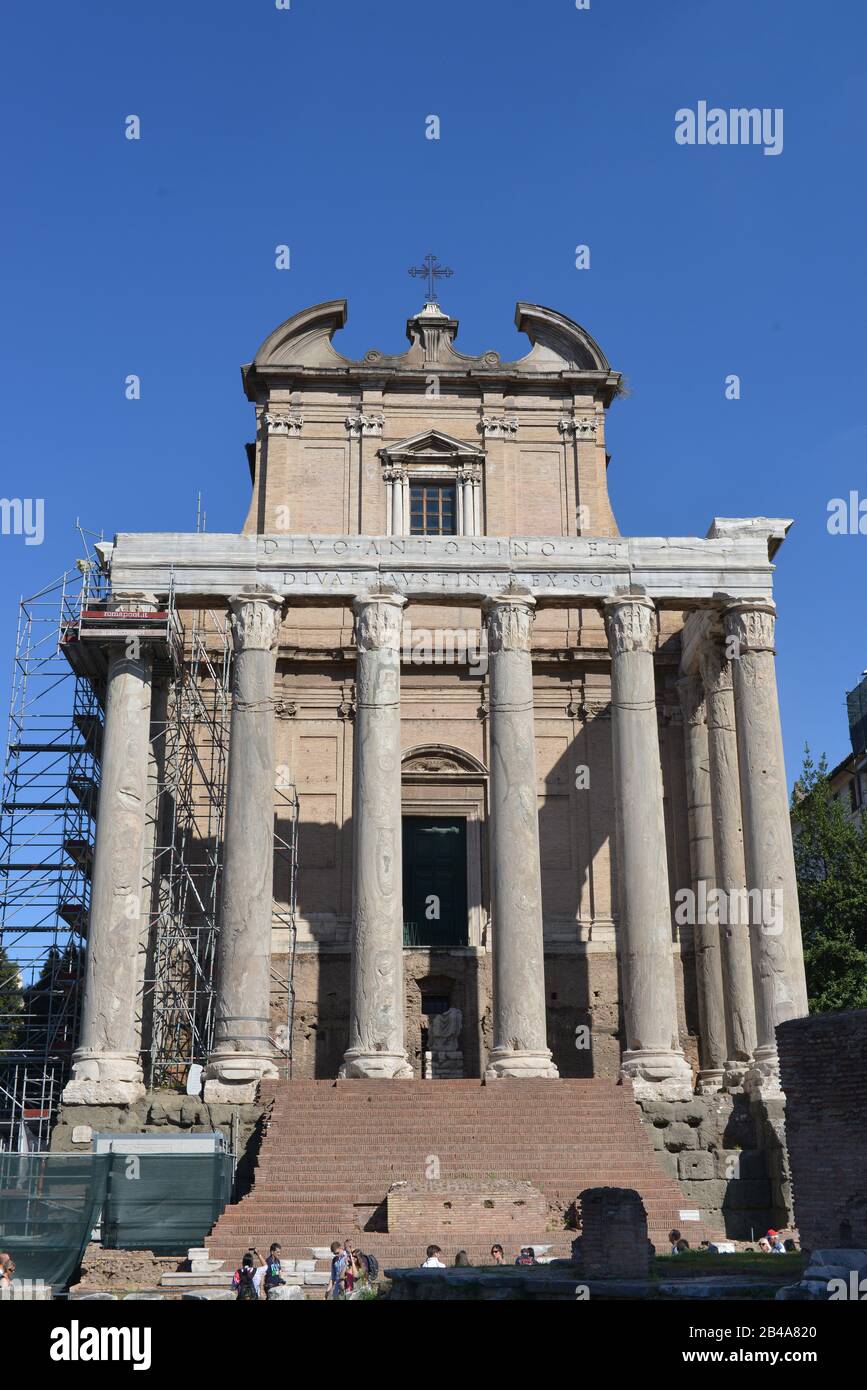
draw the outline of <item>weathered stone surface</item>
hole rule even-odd
[[[277,648],[283,599],[276,594],[238,595],[230,601],[232,633],[235,651],[223,861],[221,929],[218,937],[217,1003],[214,1042],[204,1074],[204,1097],[207,1102],[253,1102],[261,1078],[277,1076],[269,1035],[271,929],[273,912],[275,744],[273,697]]]
[[[355,777],[353,789],[354,875],[350,1029],[342,1071],[347,1077],[380,1079],[413,1076],[406,1053],[404,1033],[402,838],[400,738],[400,651],[401,613],[406,601],[390,593],[379,593],[355,602],[357,655],[357,709],[355,733]]]
[[[494,1043],[485,1076],[491,1080],[505,1076],[557,1078],[558,1073],[547,1044],[541,886],[530,630],[535,600],[518,592],[488,600],[485,607],[489,651],[491,767],[490,778],[492,908],[496,925],[493,942],[494,994]]]
[[[613,747],[617,841],[619,852],[621,915],[620,923],[626,1040],[622,1072],[631,1079],[636,1093],[667,1100],[688,1099],[692,1092],[691,1072],[677,1043],[678,1031],[671,935],[671,918],[653,658],[656,630],[654,604],[644,596],[628,595],[605,602],[605,613],[612,664]]]
[[[679,1121],[670,1125],[665,1131],[665,1147],[669,1152],[678,1153],[684,1150],[697,1150],[699,1146],[699,1138],[698,1131],[684,1122]]]
[[[715,872],[708,743],[704,696],[701,677],[688,674],[678,682],[683,716],[692,887],[698,901],[701,890],[708,891],[715,886]],[[696,921],[694,931],[696,986],[699,1016],[701,1069],[699,1076],[699,1089],[704,1093],[718,1090],[722,1084],[726,1054],[726,1024],[723,995],[723,981],[719,926],[714,923]]]
[[[715,632],[703,643],[700,660],[706,702],[716,888],[726,894],[726,902],[739,900],[747,884],[741,813],[741,800],[732,665],[725,653],[720,633]],[[721,943],[728,1047],[724,1077],[728,1087],[741,1085],[754,1053],[756,1042],[755,1010],[749,923],[740,917],[718,925]]]
[[[274,1287],[268,1290],[267,1297],[268,1301],[305,1301],[305,1295],[301,1287],[296,1285],[285,1284],[287,1285]]]
[[[64,1090],[64,1102],[87,1105],[132,1104],[144,1096],[135,1003],[138,992],[138,944],[142,904],[152,660],[150,649],[144,644],[138,656],[128,655],[125,647],[113,647],[109,654],[103,742],[86,959],[82,1019],[71,1079]]]
[[[716,1174],[716,1166],[713,1155],[706,1151],[687,1152],[679,1153],[677,1160],[677,1174],[680,1179],[687,1180],[705,1180],[714,1178]]]
[[[779,1085],[775,1027],[786,1020],[807,1015],[807,1000],[787,785],[785,772],[774,660],[775,609],[772,603],[743,603],[732,604],[725,613],[726,635],[737,644],[738,657],[733,663],[746,868],[749,888],[761,893],[761,904],[750,903],[750,924],[757,1040],[750,1084],[772,1090]]]

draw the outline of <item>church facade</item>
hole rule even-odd
[[[607,492],[606,417],[622,383],[593,337],[561,312],[520,302],[515,321],[530,350],[516,360],[458,351],[456,321],[431,299],[407,324],[408,351],[346,359],[332,343],[347,316],[343,300],[295,313],[266,339],[242,376],[256,419],[250,510],[239,535],[121,534],[101,551],[117,611],[158,612],[171,592],[180,616],[204,604],[226,611],[235,647],[213,1048],[205,1070],[205,1099],[248,1102],[288,1049],[274,1005],[274,978],[290,968],[285,887],[274,859],[275,788],[291,782],[298,796],[297,940],[291,959],[293,1077],[630,1077],[638,1092],[675,1101],[700,1090],[777,1086],[775,1025],[807,1010],[774,664],[773,558],[790,523],[770,518],[714,519],[705,537],[621,537]],[[67,1104],[127,1103],[144,1094],[136,1007],[136,923],[124,903],[148,879],[144,795],[156,683],[147,641],[111,650],[84,1013]]]

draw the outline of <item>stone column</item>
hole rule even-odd
[[[403,913],[400,727],[400,644],[404,598],[386,591],[355,598],[357,657],[357,709],[355,725],[353,783],[353,930],[351,948],[350,1038],[340,1075],[363,1078],[411,1078],[413,1073],[406,1054],[404,1038]]]
[[[531,648],[531,623],[535,601],[529,594],[508,592],[487,599],[484,608],[487,625],[490,692],[490,845],[493,921],[493,974],[494,1042],[485,1076],[488,1081],[505,1076],[557,1078],[558,1073],[547,1045],[541,885]]]
[[[686,1099],[692,1094],[691,1071],[679,1046],[672,943],[672,927],[666,849],[662,783],[654,673],[655,611],[652,601],[641,595],[623,595],[606,600],[604,608],[611,658],[613,751],[620,896],[620,952],[626,1038],[621,1070],[633,1083],[636,1096],[669,1100]]]
[[[796,880],[776,681],[774,638],[776,611],[772,602],[734,602],[725,611],[725,629],[732,658],[740,780],[756,1012],[757,1047],[747,1084],[776,1088],[779,1076],[775,1032],[777,1024],[807,1014],[807,999]]]
[[[692,886],[696,911],[693,918],[695,961],[700,1037],[700,1059],[699,1088],[703,1093],[719,1090],[723,1082],[726,1054],[726,1027],[719,923],[715,913],[704,910],[715,883],[715,869],[710,787],[708,732],[705,720],[705,707],[701,677],[689,674],[678,682],[684,721],[686,776]]]
[[[474,536],[478,534],[475,512],[474,499],[474,487],[470,471],[465,469],[463,475],[463,500],[464,534]]]
[[[403,473],[396,469],[394,476],[392,490],[392,503],[391,534],[399,537],[404,535],[403,494]]]
[[[729,1089],[740,1086],[751,1063],[756,1044],[755,1009],[749,923],[741,907],[746,901],[746,876],[741,811],[741,800],[732,670],[720,637],[709,636],[699,651],[707,714],[716,885],[723,907],[720,923],[728,1047],[724,1080]]]
[[[270,980],[273,885],[275,782],[274,682],[283,599],[277,594],[238,595],[230,600],[234,661],[223,858],[221,916],[218,944],[216,1012],[214,1042],[205,1070],[204,1099],[214,1102],[253,1102],[260,1079],[277,1077],[270,1035]]]
[[[147,837],[146,824],[152,666],[152,653],[142,646],[136,655],[119,645],[109,650],[104,730],[86,958],[83,1010],[78,1046],[73,1057],[73,1074],[62,1095],[66,1104],[131,1104],[145,1095],[139,1052],[137,1007],[144,851]]]

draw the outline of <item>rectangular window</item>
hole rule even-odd
[[[410,535],[456,535],[456,485],[424,483],[410,485]]]

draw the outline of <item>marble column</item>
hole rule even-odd
[[[559,1075],[547,1045],[541,883],[531,647],[531,625],[535,601],[529,594],[508,591],[486,600],[484,607],[487,627],[490,694],[490,842],[493,924],[492,938],[494,1034],[486,1075],[487,1081],[508,1076],[555,1078]]]
[[[234,596],[230,601],[234,661],[223,857],[221,912],[217,965],[217,992],[214,1042],[204,1073],[206,1101],[219,1102],[253,1102],[260,1080],[278,1076],[270,1037],[271,939],[273,913],[274,801],[275,776],[274,685],[283,599],[275,593]]]
[[[696,908],[694,919],[694,947],[700,1040],[699,1090],[704,1093],[719,1090],[723,1083],[726,1058],[726,1025],[719,923],[715,914],[705,912],[704,906],[715,885],[715,868],[710,783],[708,733],[701,677],[687,674],[678,683],[684,722],[686,780],[692,886]]]
[[[73,1074],[63,1093],[64,1104],[132,1104],[145,1094],[139,1051],[137,1007],[140,932],[143,907],[143,863],[147,832],[146,822],[152,669],[152,655],[148,647],[113,646],[109,652],[103,741],[86,956],[84,995],[79,1044],[73,1056]]]
[[[392,492],[392,503],[391,534],[395,536],[403,536],[405,532],[403,498],[404,500],[403,481],[404,474],[399,470],[395,470],[393,477]]]
[[[725,654],[721,636],[708,635],[700,651],[700,666],[705,695],[710,766],[712,817],[717,890],[724,905],[720,920],[727,1039],[728,1043],[724,1079],[729,1090],[742,1085],[757,1043],[749,923],[739,906],[745,902],[746,876],[741,810],[741,799],[732,668]]]
[[[807,1015],[807,998],[795,870],[776,680],[774,638],[776,611],[772,602],[734,602],[725,609],[725,630],[733,674],[750,927],[757,1039],[753,1065],[744,1084],[776,1090],[779,1075],[775,1031],[777,1023]]]
[[[351,946],[350,1038],[340,1075],[350,1077],[384,1079],[413,1077],[404,1042],[403,917],[400,714],[400,652],[402,612],[407,600],[389,591],[358,596],[352,605],[356,616],[357,664],[353,783],[353,928]]]
[[[623,595],[606,600],[604,608],[611,660],[613,751],[620,899],[619,932],[626,1043],[622,1059],[622,1073],[633,1082],[636,1096],[668,1100],[687,1099],[692,1093],[691,1070],[679,1046],[672,933],[654,669],[656,627],[654,603],[643,595]]]
[[[464,534],[468,536],[474,536],[478,534],[477,522],[475,513],[474,492],[474,487],[471,470],[464,469],[462,485],[463,491],[463,502]]]

